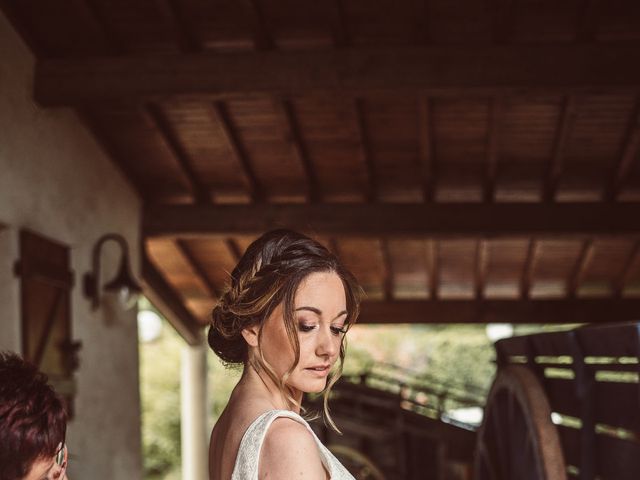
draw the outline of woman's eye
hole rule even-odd
[[[299,324],[299,330],[303,332],[308,332],[312,331],[315,327],[315,325],[311,325]]]
[[[347,328],[345,327],[338,327],[332,326],[331,329],[332,333],[335,335],[345,334],[347,332]]]

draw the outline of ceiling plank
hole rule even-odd
[[[524,300],[515,299],[495,300],[429,300],[363,301],[358,323],[424,323],[543,323],[547,324],[578,323],[601,323],[637,320],[637,313],[640,309],[640,299],[605,299],[582,298],[578,299],[546,299]]]
[[[640,203],[605,203],[515,204],[449,203],[445,204],[344,204],[336,205],[328,204],[188,205],[145,205],[143,219],[143,233],[147,236],[195,236],[213,234],[225,234],[258,233],[278,227],[315,231],[324,234],[385,235],[503,236],[512,235],[599,235],[640,234]]]
[[[79,59],[43,59],[37,62],[35,77],[35,99],[45,106],[71,105],[120,98],[161,97],[180,95],[216,98],[236,98],[254,94],[278,94],[286,96],[347,93],[351,95],[404,90],[429,94],[451,94],[523,92],[527,90],[567,92],[586,89],[619,88],[633,90],[640,84],[640,50],[632,41],[624,44],[596,43],[549,45],[500,45],[389,47],[308,51],[266,51],[217,54],[209,52],[189,55],[141,55]]]
[[[202,185],[196,171],[193,169],[192,162],[187,152],[173,127],[160,106],[152,103],[149,103],[142,108],[142,113],[159,135],[166,147],[173,156],[180,168],[181,173],[187,178],[191,192],[196,202],[201,203],[206,203],[210,202],[210,196],[206,187]]]

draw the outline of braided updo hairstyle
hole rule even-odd
[[[248,346],[242,334],[243,329],[259,324],[258,341],[260,356],[254,359],[257,364],[253,366],[265,372],[279,388],[290,407],[297,406],[284,383],[299,361],[300,349],[294,317],[294,300],[298,287],[310,274],[318,272],[334,272],[341,279],[345,289],[347,316],[345,324],[347,328],[355,322],[359,312],[359,305],[362,291],[355,278],[339,261],[334,255],[318,242],[302,234],[288,230],[280,229],[265,233],[250,245],[232,272],[229,286],[213,310],[207,343],[226,365],[248,364]],[[295,355],[294,364],[280,379],[262,355],[261,342],[262,325],[280,303],[283,308],[283,316],[287,334]],[[327,400],[329,391],[341,374],[345,351],[344,340],[340,348],[340,360],[338,369],[330,375],[324,392],[326,420],[335,428],[328,413]]]

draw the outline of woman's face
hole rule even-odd
[[[285,383],[296,392],[320,392],[325,388],[329,371],[339,357],[340,348],[345,331],[345,322],[347,317],[345,289],[340,278],[335,272],[319,272],[311,274],[303,280],[296,293],[294,304],[294,323],[296,327],[300,346],[300,356],[298,364]],[[262,349],[265,359],[275,369],[277,376],[282,376],[293,365],[295,358],[294,351],[287,335],[283,317],[282,304],[273,311],[264,323],[262,334]]]

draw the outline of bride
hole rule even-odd
[[[265,234],[252,243],[231,274],[231,285],[213,311],[208,340],[213,351],[227,364],[243,364],[243,373],[211,434],[209,457],[209,480],[308,479],[354,479],[318,439],[300,413],[303,393],[324,392],[324,417],[331,427],[337,429],[329,414],[327,403],[329,391],[341,373],[345,352],[344,335],[358,316],[361,290],[355,279],[325,247],[303,235],[289,230],[275,230]]]

